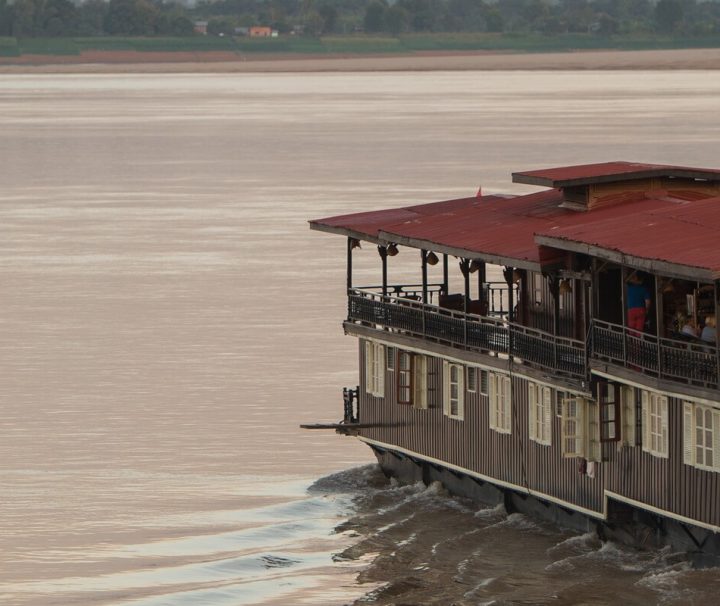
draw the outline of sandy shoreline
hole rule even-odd
[[[506,54],[483,52],[438,52],[403,55],[304,56],[300,55],[250,55],[243,57],[228,53],[169,53],[95,52],[77,56],[26,56],[0,62],[0,73],[10,74],[75,73],[182,73],[343,72],[391,71],[544,70],[720,70],[720,49],[682,49],[678,50],[569,52],[558,53]]]

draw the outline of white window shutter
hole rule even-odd
[[[448,362],[444,360],[443,363],[443,411],[445,415],[450,415],[450,371]]]
[[[689,402],[683,402],[683,451],[684,463],[688,465],[693,465],[694,461],[694,451],[695,445],[694,443],[695,429],[694,425],[693,404]]]
[[[464,367],[458,367],[458,406],[457,415],[460,419],[464,419],[464,408],[465,386],[465,376]]]
[[[498,391],[498,376],[494,373],[489,373],[489,426],[493,429],[497,429],[497,413],[499,396]]]
[[[650,424],[649,405],[649,393],[644,390],[641,393],[641,408],[642,416],[641,420],[642,428],[641,426],[642,434],[642,447],[643,451],[649,452],[651,447],[650,440]]]
[[[712,415],[712,419],[713,427],[712,425],[713,467],[716,470],[720,470],[720,411],[713,410]]]
[[[543,434],[541,437],[543,442],[548,445],[551,444],[552,413],[552,393],[550,387],[544,387],[542,391],[543,403]]]
[[[366,393],[373,393],[372,379],[374,372],[372,350],[374,344],[369,341],[365,341],[365,389]]]
[[[378,351],[376,356],[377,372],[377,395],[384,396],[385,392],[384,384],[385,370],[385,349],[383,345],[378,344]]]
[[[536,386],[533,382],[528,382],[528,401],[529,435],[530,439],[535,440],[541,439],[541,437],[537,435],[536,430],[537,425],[536,422],[537,391]]]
[[[629,446],[635,446],[636,442],[636,414],[635,391],[633,387],[624,387],[622,390],[622,403],[624,420],[623,435],[623,441]]]
[[[669,440],[668,417],[668,398],[664,396],[660,398],[661,422],[661,433],[662,437],[661,452],[662,456],[667,458],[669,454]]]
[[[503,398],[504,422],[505,424],[504,429],[507,433],[511,433],[511,379],[508,377],[503,377],[503,383],[504,387],[503,392]]]

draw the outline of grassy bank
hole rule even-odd
[[[218,51],[239,53],[334,54],[411,53],[425,51],[485,51],[534,53],[608,49],[621,50],[652,50],[690,48],[720,48],[720,36],[684,38],[651,35],[602,37],[591,35],[561,35],[553,36],[502,34],[413,34],[396,37],[356,35],[315,38],[283,36],[276,38],[259,39],[205,36],[175,38],[161,37],[35,38],[0,38],[0,56],[45,55],[70,56],[86,51],[184,52]]]

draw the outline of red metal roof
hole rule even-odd
[[[664,261],[675,265],[699,268],[720,275],[720,197],[710,198],[700,190],[640,192],[619,192],[617,203],[583,213],[563,207],[563,194],[558,188],[543,192],[516,197],[494,196],[472,197],[394,209],[352,214],[311,221],[312,228],[378,242],[390,242],[467,257],[483,258],[491,262],[519,267],[538,268],[541,262],[540,245],[572,249],[568,243],[594,247],[641,259]],[[553,169],[552,175],[571,175],[634,170],[639,166],[645,169],[659,165],[634,165],[617,163]],[[704,172],[720,175],[720,170]],[[535,171],[548,175],[551,171]],[[688,171],[705,170],[677,168]]]
[[[588,213],[586,221],[537,232],[540,241],[562,247],[564,242],[576,242],[642,259],[653,260],[707,270],[716,277],[720,277],[720,196],[701,200],[676,200],[669,204],[666,200],[652,200],[626,208],[620,207],[615,212],[602,214]]]
[[[622,161],[582,165],[517,172],[512,175],[514,182],[551,187],[563,187],[605,182],[621,181],[665,176],[698,179],[720,180],[720,170],[656,164],[633,163]]]
[[[422,216],[437,216],[447,213],[453,213],[459,210],[478,206],[483,201],[509,198],[505,196],[485,196],[481,198],[475,197],[464,198],[398,208],[373,211],[343,215],[310,221],[311,228],[334,233],[340,233],[374,241],[378,240],[378,231],[404,221],[410,221]]]

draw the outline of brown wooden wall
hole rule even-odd
[[[359,431],[362,436],[452,464],[521,487],[525,487],[599,513],[603,513],[605,489],[662,510],[707,523],[720,526],[720,474],[699,469],[683,464],[682,431],[682,402],[671,398],[669,402],[669,459],[663,459],[644,452],[640,446],[618,448],[616,444],[604,444],[603,453],[608,460],[598,465],[596,477],[592,478],[579,472],[580,459],[562,457],[560,418],[553,413],[552,446],[541,445],[529,439],[528,418],[528,380],[514,375],[512,382],[512,434],[501,434],[489,428],[488,396],[465,392],[464,420],[451,419],[442,413],[442,358],[428,356],[428,410],[421,410],[396,402],[396,371],[385,370],[385,398],[378,398],[365,393],[364,341],[360,340],[360,407],[361,422],[375,425]],[[553,390],[553,405],[557,395]]]
[[[513,422],[511,435],[501,434],[489,428],[488,397],[479,393],[465,392],[464,420],[452,419],[443,414],[442,397],[442,358],[428,356],[428,410],[416,410],[412,406],[396,403],[395,371],[385,371],[385,399],[365,394],[364,341],[360,340],[360,422],[378,425],[360,430],[362,436],[396,446],[519,486],[529,488],[600,513],[603,511],[603,468],[594,479],[578,472],[579,459],[563,459],[560,448],[560,419],[553,414],[552,446],[543,446],[528,438],[528,381],[515,375],[512,385],[513,392],[512,405]]]
[[[720,473],[700,469],[683,463],[682,401],[674,398],[668,398],[669,458],[660,458],[644,452],[641,447],[605,448],[609,461],[604,464],[607,468],[607,489],[614,492],[657,508],[714,525],[720,526]]]

